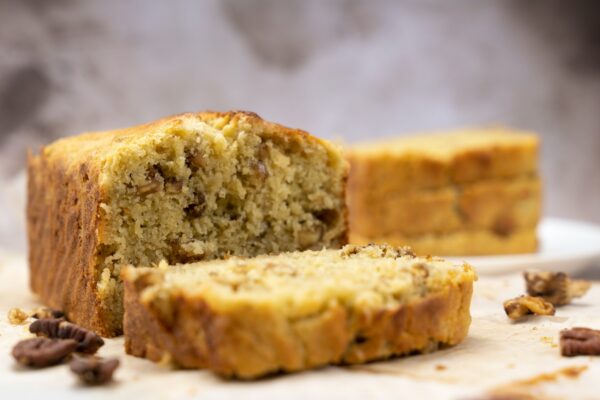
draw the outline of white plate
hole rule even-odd
[[[484,256],[446,257],[456,261],[466,261],[475,267],[479,274],[503,274],[531,269],[562,271],[573,273],[580,271],[596,263],[600,264],[600,226],[576,221],[556,218],[544,218],[538,228],[540,244],[538,253],[512,255],[492,256]]]

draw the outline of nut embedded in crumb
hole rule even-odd
[[[504,309],[508,317],[512,320],[518,320],[530,314],[543,315],[554,315],[555,309],[553,305],[542,298],[538,297],[524,295],[513,299],[508,300],[504,302]]]
[[[600,330],[596,330],[583,327],[574,327],[576,328],[567,329],[560,331],[560,348],[562,356],[570,357],[582,355],[600,355]]]
[[[12,308],[8,313],[8,319],[11,324],[16,325],[20,325],[24,324],[29,317],[29,314],[19,308]]]
[[[152,181],[152,182],[141,185],[137,187],[137,191],[139,195],[147,195],[158,192],[161,190],[161,183],[157,181]]]
[[[169,179],[165,181],[165,190],[167,193],[174,194],[181,193],[181,192],[183,188],[183,182],[180,180],[173,179]]]
[[[581,297],[586,294],[590,287],[590,282],[583,280],[571,280],[568,275],[562,272],[539,271],[535,272],[529,271],[524,273],[527,293],[531,296],[543,297],[547,301],[556,306],[567,305],[575,298]]]
[[[72,372],[77,375],[80,380],[85,384],[90,385],[99,385],[107,383],[112,380],[113,373],[118,367],[120,363],[118,359],[114,358],[105,360],[97,357],[76,357],[71,361],[69,365]]]

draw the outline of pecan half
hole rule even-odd
[[[112,379],[114,372],[118,367],[120,363],[118,359],[114,358],[105,360],[95,357],[76,357],[71,361],[69,365],[72,372],[77,375],[80,380],[85,384],[90,385],[99,385],[107,383]]]
[[[513,320],[518,320],[527,315],[533,314],[540,315],[554,315],[555,309],[553,305],[540,297],[536,297],[523,295],[504,302],[504,309],[508,317]]]
[[[560,348],[562,356],[571,357],[581,355],[600,355],[600,330],[596,330],[583,327],[574,327],[574,328],[562,330],[560,333]]]
[[[30,332],[40,336],[44,336],[49,338],[66,339],[74,339],[77,343],[76,351],[88,354],[94,354],[104,343],[103,339],[93,332],[76,325],[68,322],[63,319],[40,319],[33,322],[29,328]]]
[[[581,297],[586,294],[590,287],[590,282],[583,280],[571,280],[566,273],[560,272],[557,273],[548,271],[544,271],[534,272],[530,271],[523,274],[526,282],[526,290],[529,295],[542,297],[556,306],[565,305],[570,303],[575,298]]]
[[[32,367],[39,368],[55,365],[62,362],[72,353],[76,350],[78,343],[74,340],[70,339],[62,340],[40,337],[36,338],[32,338],[20,341],[12,348],[12,355],[20,364]]]
[[[45,307],[41,307],[32,311],[31,316],[36,319],[58,318],[62,318],[64,317],[64,313],[62,311],[49,308]]]

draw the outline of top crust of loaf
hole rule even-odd
[[[112,153],[118,150],[119,144],[125,144],[134,143],[162,132],[179,127],[187,127],[191,128],[205,124],[215,127],[225,125],[228,121],[241,120],[253,126],[260,125],[267,132],[278,132],[283,135],[300,135],[307,139],[318,143],[334,153],[339,152],[339,148],[327,141],[322,140],[302,130],[291,128],[264,120],[255,113],[246,111],[232,111],[228,112],[202,112],[177,114],[148,123],[127,128],[105,131],[84,133],[79,135],[60,139],[42,149],[42,155],[47,158],[59,158],[66,165],[78,166],[84,163],[89,164],[100,162]]]
[[[435,188],[453,184],[460,184],[485,179],[503,179],[526,175],[537,176],[538,163],[539,138],[532,133],[501,128],[481,128],[410,136],[366,144],[357,144],[349,150],[349,158],[353,169],[351,179],[359,186],[368,182],[382,190],[401,188],[402,193],[413,189]]]
[[[505,128],[496,127],[490,128],[457,130],[444,132],[434,132],[417,135],[406,136],[356,145],[352,150],[353,154],[379,156],[383,154],[398,156],[412,155],[416,157],[430,158],[448,162],[453,158],[465,152],[505,148],[537,148],[539,144],[539,139],[537,135],[531,132],[511,130]]]

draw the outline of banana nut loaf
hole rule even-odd
[[[376,245],[365,246],[347,245],[340,250],[303,251],[245,259],[237,258],[172,266],[164,263],[157,268],[123,268],[122,273],[125,284],[125,309],[124,326],[126,351],[130,354],[187,368],[206,368],[222,376],[249,379],[279,372],[291,372],[332,364],[354,364],[411,353],[432,351],[441,346],[458,344],[466,337],[471,320],[470,303],[475,272],[468,264],[454,264],[435,257],[417,258],[410,249]]]
[[[537,247],[536,227],[540,217],[542,187],[538,173],[538,137],[533,134],[496,128],[413,136],[356,146],[349,151],[351,169],[348,187],[351,241],[357,243],[383,242],[398,245],[410,245],[417,253],[448,255],[493,254],[533,252]]]
[[[172,263],[214,259],[232,255],[249,256],[267,253],[328,247],[338,248],[347,242],[347,212],[344,199],[347,165],[339,148],[304,132],[265,121],[254,113],[242,112],[183,114],[127,129],[85,134],[60,140],[42,149],[41,154],[28,156],[28,203],[27,207],[31,288],[48,305],[65,311],[69,319],[108,337],[122,333],[123,290],[119,267],[124,264],[150,265],[164,259]]]

